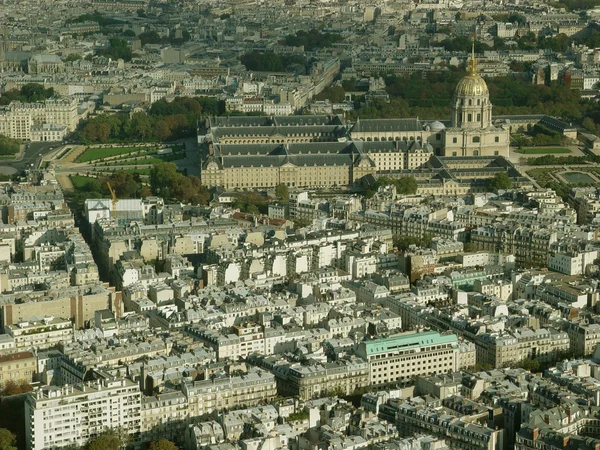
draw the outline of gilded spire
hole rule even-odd
[[[472,47],[471,64],[470,71],[471,75],[476,75],[477,73],[477,67],[476,63],[474,46],[475,42],[475,36],[473,36]]]

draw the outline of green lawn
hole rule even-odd
[[[69,177],[73,185],[76,190],[86,190],[86,188],[89,182],[96,179],[90,177],[78,175],[72,175]]]
[[[83,153],[76,158],[75,162],[87,162],[113,156],[122,155],[139,151],[155,150],[151,147],[125,147],[103,148],[91,147],[86,149]]]
[[[536,154],[559,154],[572,153],[569,149],[562,147],[537,147],[533,148],[524,148],[515,150],[516,153],[533,155]]]

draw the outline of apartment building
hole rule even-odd
[[[17,349],[27,349],[44,350],[52,348],[62,342],[70,342],[73,340],[74,332],[72,321],[64,319],[51,317],[45,317],[40,319],[34,318],[16,323],[7,325],[5,328],[6,333],[14,338],[15,345]]]
[[[253,405],[271,400],[277,396],[277,383],[273,374],[261,369],[254,368],[244,375],[220,378],[216,378],[209,380],[191,382],[182,385],[182,390],[188,399],[189,416],[193,417],[246,405]]]
[[[277,379],[278,391],[281,396],[298,396],[304,400],[330,395],[349,395],[358,389],[369,384],[369,364],[361,359],[356,358],[349,360],[341,360],[330,363],[308,365],[294,364],[288,364],[276,365],[273,370]]]
[[[55,135],[56,127],[65,127],[65,129],[60,128],[62,135],[75,130],[79,121],[78,106],[76,99],[66,98],[57,98],[33,103],[23,103],[16,101],[0,110],[0,134],[16,139],[27,140],[47,139]],[[53,127],[43,128],[43,125],[52,125]]]
[[[571,322],[566,328],[570,341],[570,349],[576,356],[587,356],[593,354],[598,344],[600,344],[600,324],[594,323],[583,323]]]
[[[430,375],[458,371],[459,361],[459,348],[457,336],[453,334],[442,335],[434,331],[420,333],[410,332],[386,338],[375,339],[361,342],[356,349],[355,353],[369,363],[370,371],[369,385],[382,385],[395,382],[407,381],[418,375]]]
[[[255,324],[247,324],[234,327],[234,333],[230,334],[223,334],[209,330],[192,327],[188,327],[187,331],[205,343],[208,347],[213,349],[217,354],[219,361],[230,359],[235,360],[246,357],[251,354],[256,353],[267,355],[274,353],[276,344],[294,339],[293,335],[284,331],[283,329],[271,328],[265,328],[261,325]]]
[[[445,438],[449,447],[454,449],[469,450],[501,450],[503,443],[503,429],[492,429],[470,420],[468,416],[463,419],[458,418],[441,409],[405,401],[405,402],[386,405],[387,414],[394,413],[398,430],[401,436],[411,436],[417,433],[428,433]]]
[[[135,440],[140,434],[141,395],[138,385],[126,379],[104,379],[76,386],[66,385],[61,387],[53,386],[46,386],[29,393],[25,402],[26,438],[27,449],[35,450],[63,447],[70,445],[80,446],[106,429],[120,427]]]
[[[36,371],[36,357],[30,352],[24,351],[26,352],[20,352],[8,354],[9,355],[0,356],[0,389],[9,381],[19,384],[23,382],[31,382]]]
[[[485,333],[476,336],[475,341],[477,349],[477,362],[481,364],[489,364],[495,367],[503,367],[513,363],[517,363],[525,359],[536,359],[543,363],[554,359],[562,352],[568,351],[570,347],[569,335],[565,332],[551,328],[534,330],[524,327],[514,331],[492,334]]]

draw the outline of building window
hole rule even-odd
[[[441,139],[441,135],[442,134],[438,133],[436,135],[436,140],[440,140]]]
[[[472,138],[472,142],[474,143],[478,143],[480,142],[480,138],[479,136],[475,136]]]
[[[499,138],[497,135],[495,138],[495,142],[498,143],[499,142]]]
[[[467,119],[468,122],[471,122],[472,120],[472,114],[469,113]]]
[[[457,152],[452,152],[452,156],[457,156]]]
[[[473,156],[479,156],[479,151],[475,150],[473,153]]]
[[[481,115],[479,112],[477,115],[477,121],[480,121],[481,119]]]
[[[457,139],[455,136],[452,141],[453,143],[457,143]]]
[[[494,154],[495,156],[499,156],[499,151],[495,151]]]

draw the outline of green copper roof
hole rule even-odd
[[[433,331],[427,332],[405,334],[388,338],[376,339],[365,342],[366,355],[390,352],[391,351],[405,350],[420,347],[426,347],[432,345],[437,345],[447,343],[452,343],[457,344],[457,337],[455,334],[441,335],[437,332]]]

